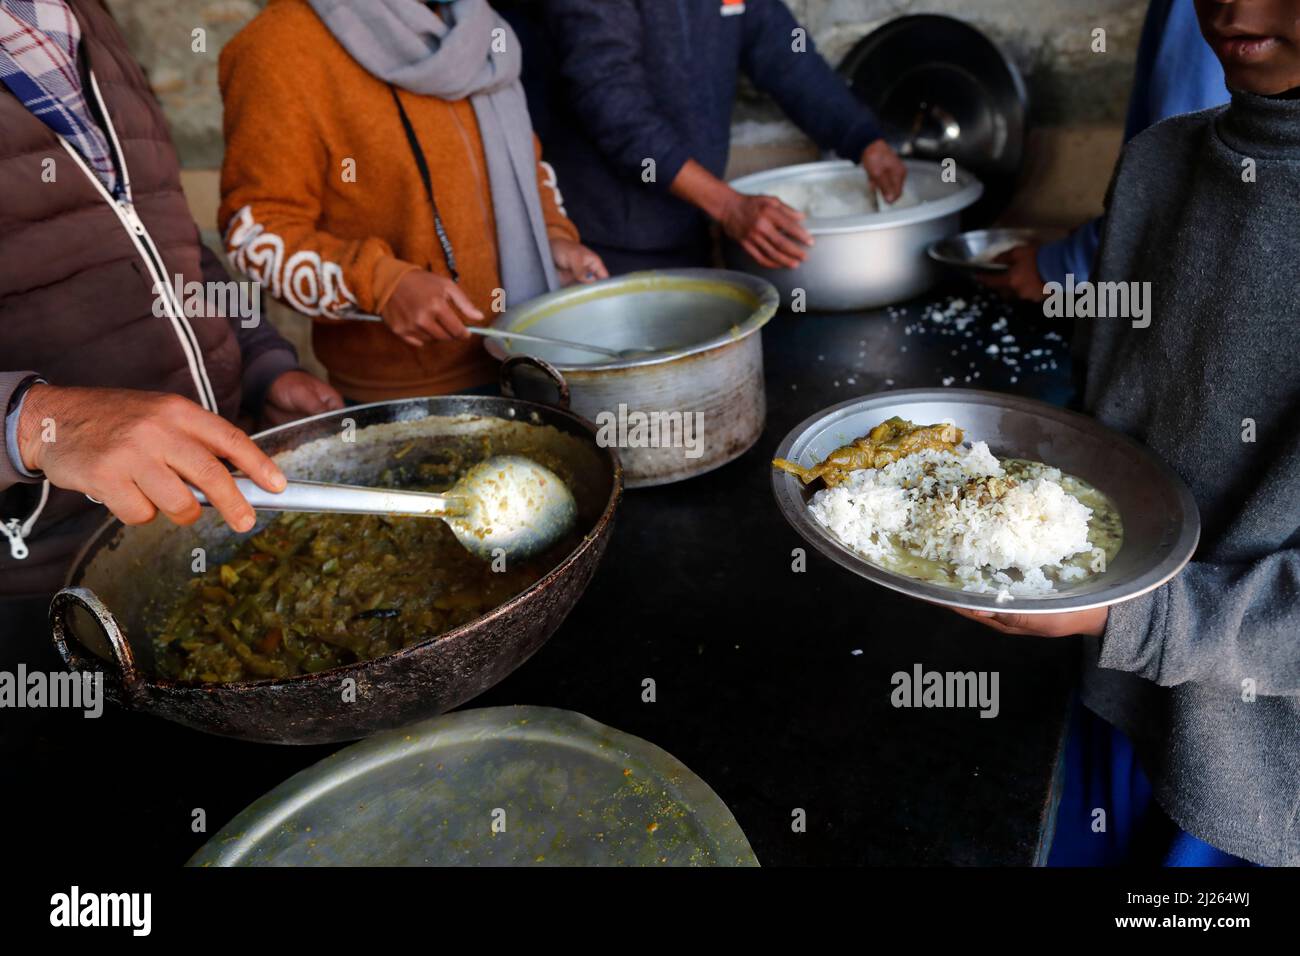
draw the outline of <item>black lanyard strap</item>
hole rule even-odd
[[[434,195],[430,172],[421,146],[395,87],[390,86],[390,90],[395,101],[409,146],[412,152],[430,205],[433,213],[435,230],[452,281],[459,283],[459,273],[457,268],[454,250],[445,229]]]

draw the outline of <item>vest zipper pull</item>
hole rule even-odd
[[[0,525],[0,531],[9,539],[11,556],[16,560],[25,560],[28,556],[29,550],[24,537],[21,519],[11,519]]]
[[[144,224],[136,212],[134,205],[128,200],[123,199],[118,201],[118,206],[122,211],[134,233],[138,236],[144,236],[146,231]]]

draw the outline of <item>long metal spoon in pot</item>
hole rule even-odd
[[[271,511],[426,516],[445,520],[459,541],[471,554],[488,561],[503,553],[509,560],[524,559],[545,552],[571,529],[576,519],[576,501],[561,479],[546,467],[522,456],[504,455],[488,458],[469,469],[448,492],[437,494],[308,481],[290,480],[282,493],[266,492],[246,477],[234,477],[240,492],[254,509]],[[191,488],[201,504],[210,504],[200,490]]]
[[[635,359],[658,353],[661,350],[649,349],[613,349],[550,337],[499,329],[492,327],[466,326],[469,333],[485,337],[503,339],[516,339],[527,342],[565,348],[570,348],[621,360]],[[348,318],[365,321],[382,322],[382,317],[373,314],[361,313],[353,313]]]
[[[481,336],[505,340],[516,339],[527,342],[581,350],[621,360],[639,358],[649,355],[656,354],[657,350],[647,349],[610,349],[556,338],[516,332],[491,327],[465,326],[469,332]]]

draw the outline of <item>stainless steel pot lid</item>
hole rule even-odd
[[[952,17],[922,13],[890,21],[861,40],[843,60],[839,71],[847,77],[856,95],[872,108],[883,125],[887,139],[901,146],[905,154],[931,159],[952,158],[979,178],[987,188],[984,200],[968,214],[972,223],[990,223],[1009,201],[1022,164],[1028,96],[1018,68],[994,43],[973,26]]]
[[[708,785],[670,754],[643,740],[605,726],[578,713],[542,707],[522,706],[478,709],[448,714],[384,733],[339,751],[296,775],[242,811],[189,860],[191,866],[323,865],[546,865],[757,866],[757,860],[733,815]]]
[[[1018,613],[1056,613],[1105,606],[1134,598],[1167,582],[1190,560],[1199,538],[1200,524],[1196,503],[1186,485],[1170,468],[1134,440],[1110,430],[1090,418],[1048,404],[1001,393],[959,389],[915,389],[876,394],[838,404],[801,423],[782,442],[774,455],[809,467],[893,415],[924,424],[950,420],[964,430],[969,441],[985,440],[995,456],[1038,460],[1087,481],[1107,495],[1117,506],[1124,526],[1122,547],[1105,572],[1047,597],[1021,597],[999,604],[995,595],[971,593],[912,578],[880,567],[843,545],[809,513],[807,502],[820,485],[806,486],[795,476],[773,469],[773,491],[782,514],[802,537],[833,561],[871,581],[907,595],[946,606]]]
[[[779,305],[779,294],[766,280],[739,272],[715,269],[683,269],[637,272],[586,285],[575,285],[551,292],[509,309],[493,326],[498,329],[532,333],[614,349],[654,349],[663,351],[645,357],[614,360],[571,348],[520,342],[517,349],[491,338],[484,345],[497,360],[524,353],[543,359],[562,372],[636,368],[669,362],[717,348],[755,333],[773,317]]]

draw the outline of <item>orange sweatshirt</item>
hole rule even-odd
[[[479,340],[431,343],[417,349],[401,341],[383,324],[345,318],[350,312],[381,314],[400,277],[417,268],[449,275],[425,190],[389,86],[371,75],[345,52],[305,0],[274,0],[226,45],[219,59],[226,147],[221,178],[222,201],[219,216],[231,261],[276,298],[315,320],[312,347],[345,397],[363,401],[452,392],[493,381],[496,369]],[[455,255],[462,289],[490,322],[500,281],[495,226],[484,152],[471,102],[446,100],[397,91],[427,161],[436,202]],[[577,230],[564,214],[553,171],[542,160],[538,144],[538,178],[548,236],[577,240]]]

